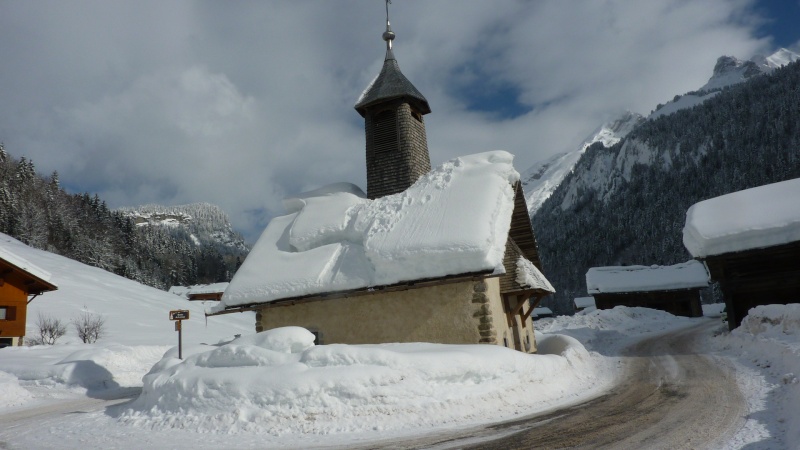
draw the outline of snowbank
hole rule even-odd
[[[0,392],[3,392],[0,396],[0,408],[10,407],[27,403],[32,397],[29,391],[20,386],[18,378],[4,371],[0,371]]]
[[[684,326],[692,322],[692,318],[678,317],[663,311],[639,307],[618,306],[609,310],[602,310],[582,311],[572,316],[559,316],[552,318],[537,319],[536,328],[545,334],[564,334],[577,339],[590,351],[596,351],[606,355],[614,354],[630,342],[628,338],[659,333]],[[539,338],[537,333],[537,347],[539,344]]]
[[[72,344],[66,345],[4,348],[0,357],[3,371],[23,382],[32,382],[39,386],[63,386],[86,389],[92,391],[102,391],[141,386],[142,378],[170,347],[166,346],[128,346],[117,344]],[[1,375],[0,386],[6,387]]]
[[[503,273],[503,257],[514,204],[514,184],[520,177],[513,167],[513,155],[503,151],[494,151],[456,158],[429,172],[404,192],[372,200],[365,199],[352,185],[339,184],[287,200],[286,207],[291,213],[272,220],[234,277],[214,313],[228,307],[308,295],[396,284],[401,282],[478,272]]]
[[[689,208],[683,233],[683,242],[688,251],[696,258],[752,249],[770,247],[800,240],[800,189],[800,178],[739,191],[699,202]]]
[[[767,375],[767,392],[753,388],[753,376],[745,373],[738,377],[743,394],[750,396],[749,403],[757,405],[756,410],[751,413],[761,424],[767,426],[767,430],[762,431],[766,439],[778,440],[771,448],[800,448],[800,416],[797,412],[797,406],[800,402],[800,304],[788,305],[762,305],[751,309],[743,320],[741,325],[729,334],[720,334],[714,342],[718,349],[747,364],[747,368],[753,373]]]
[[[615,266],[590,268],[586,274],[587,289],[589,294],[608,293],[622,293],[685,289],[707,287],[709,283],[709,277],[704,265],[696,260],[669,266]]]
[[[339,345],[313,346],[314,336],[304,328],[289,327],[271,330],[210,348],[193,347],[184,361],[179,361],[172,350],[145,376],[143,392],[118,418],[121,422],[151,429],[190,429],[205,433],[231,433],[244,432],[275,435],[298,434],[333,434],[414,429],[483,421],[489,416],[494,420],[543,409],[557,401],[576,400],[609,383],[614,376],[577,341],[566,336],[545,338],[545,346],[553,348],[553,355],[530,355],[497,346],[425,344]]]

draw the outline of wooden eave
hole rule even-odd
[[[19,267],[4,259],[0,258],[0,286],[12,278],[21,279],[22,286],[27,292],[28,295],[37,295],[44,292],[57,290],[57,286],[47,281],[40,278],[24,269]]]
[[[212,316],[270,308],[295,305],[297,304],[353,297],[422,288],[449,284],[472,280],[476,281],[482,279],[500,276],[492,271],[485,271],[428,279],[423,279],[407,282],[403,282],[391,285],[369,287],[319,294],[313,294],[276,300],[229,307],[221,311],[210,314],[206,313],[207,317]]]
[[[690,287],[675,289],[663,289],[643,290],[635,291],[613,292],[603,292],[589,293],[590,296],[605,295],[629,295],[640,294],[663,293],[697,291],[710,287],[709,285],[705,286],[700,286]]]

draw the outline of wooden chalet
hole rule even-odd
[[[22,258],[4,249],[0,249],[0,347],[22,345],[26,330],[27,306],[36,296],[48,291],[57,290],[56,286],[48,281],[49,274],[34,266]]]
[[[751,308],[758,305],[800,303],[800,200],[800,179],[793,179],[736,192],[698,202],[688,210],[683,239],[685,247],[698,260],[704,262],[710,273],[711,279],[719,284],[725,301],[730,330],[738,327]]]
[[[694,260],[681,264],[670,266],[619,266],[590,268],[586,275],[587,289],[594,299],[598,309],[610,309],[617,306],[644,307],[661,310],[680,316],[698,317],[703,315],[701,306],[700,291],[709,285],[708,275],[703,265]]]

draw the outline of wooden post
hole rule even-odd
[[[189,318],[189,310],[175,310],[170,312],[169,316],[170,320],[175,321],[175,329],[179,334],[179,340],[178,344],[179,350],[179,359],[183,360],[182,359],[182,320],[186,319],[187,321]]]
[[[183,360],[182,359],[182,322],[183,321],[179,320],[175,322],[175,326],[179,336],[178,335],[179,346],[178,344],[179,350],[179,359]]]

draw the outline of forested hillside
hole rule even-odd
[[[109,271],[157,288],[166,289],[173,285],[185,285],[229,280],[238,265],[247,254],[246,246],[207,245],[199,242],[185,227],[136,226],[134,219],[119,211],[111,211],[97,195],[81,194],[69,194],[60,186],[57,171],[47,177],[38,176],[33,162],[24,157],[18,160],[12,157],[0,145],[0,232],[8,234],[33,247],[59,254]]]
[[[700,105],[643,123],[617,144],[608,148],[596,143],[586,151],[573,170],[532,218],[540,248],[545,273],[559,292],[547,302],[559,312],[569,313],[573,297],[586,295],[585,276],[587,269],[594,266],[644,264],[674,264],[691,258],[681,242],[686,210],[697,201],[731,192],[800,176],[800,63],[792,63],[767,75],[755,77],[744,83],[729,88]]]

